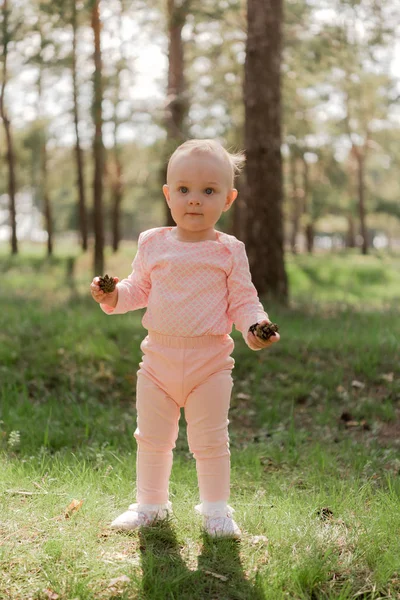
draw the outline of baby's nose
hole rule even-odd
[[[194,196],[191,196],[189,199],[189,204],[192,205],[200,205],[201,203],[200,199]]]

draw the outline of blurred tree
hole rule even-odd
[[[99,8],[100,0],[90,0],[91,14],[91,22],[94,39],[94,67],[93,81],[94,85],[93,94],[93,106],[92,106],[95,131],[93,145],[94,173],[93,187],[94,209],[94,235],[95,239],[94,254],[94,275],[103,274],[104,268],[104,231],[103,208],[103,178],[105,159],[102,126],[103,128],[103,115],[102,111],[103,93],[102,68],[101,45],[101,25]]]
[[[166,181],[167,163],[169,157],[176,147],[187,139],[187,128],[186,119],[188,111],[188,101],[185,80],[184,44],[182,38],[182,30],[185,24],[190,8],[191,0],[167,0],[167,6],[168,54],[168,68],[167,95],[165,109],[165,124],[167,135],[164,158],[161,174],[161,181],[163,185]],[[167,225],[175,225],[167,204],[165,203]]]
[[[395,3],[378,3],[372,0],[335,0],[332,7],[341,16],[330,23],[326,23],[320,32],[319,40],[315,40],[319,66],[325,73],[325,85],[321,92],[328,104],[340,107],[329,119],[330,129],[341,144],[346,136],[350,147],[347,164],[356,194],[362,253],[367,254],[369,242],[367,227],[368,205],[372,204],[367,199],[367,180],[369,155],[376,146],[374,139],[376,132],[383,128],[391,127],[391,105],[395,96],[393,80],[390,74],[390,56],[391,48],[396,38],[396,29],[400,14],[400,6]],[[350,207],[349,216],[349,239],[352,244],[354,211]]]
[[[43,212],[47,234],[47,252],[49,256],[53,254],[53,209],[50,194],[50,187],[48,183],[48,151],[49,121],[44,104],[45,87],[44,82],[46,71],[57,68],[57,44],[51,34],[54,27],[59,17],[53,10],[48,0],[36,0],[31,3],[30,8],[36,17],[30,31],[33,49],[31,56],[26,60],[26,64],[32,65],[37,68],[36,90],[37,96],[35,126],[30,130],[33,134],[28,141],[28,145],[37,144],[32,150],[37,153],[38,169],[40,173],[36,180],[36,202],[42,204],[41,208]]]
[[[246,49],[244,99],[245,105],[245,145],[247,157],[246,174],[246,196],[247,215],[246,240],[250,266],[254,283],[260,294],[270,294],[286,303],[288,295],[288,285],[284,262],[282,206],[281,107],[281,60],[282,0],[272,0],[267,3],[262,0],[248,0],[247,10],[248,24],[248,33]]]
[[[78,83],[77,60],[78,19],[77,0],[70,0],[71,7],[70,16],[70,20],[72,31],[72,53],[71,58],[73,109],[75,136],[75,149],[78,191],[78,203],[79,225],[82,251],[88,250],[88,219],[86,203],[84,172],[84,158],[80,139],[79,126],[80,117],[79,112],[79,92]]]
[[[10,242],[12,254],[17,254],[18,250],[16,212],[16,205],[15,201],[16,189],[15,159],[12,128],[5,104],[6,87],[8,78],[7,63],[8,57],[9,45],[15,31],[13,31],[9,21],[10,11],[8,0],[3,0],[1,16],[1,38],[0,43],[2,47],[2,78],[0,94],[0,116],[3,122],[5,133],[7,149],[8,177],[8,188],[11,234]]]
[[[123,82],[130,70],[130,64],[125,50],[127,44],[119,35],[122,31],[126,11],[123,1],[119,0],[114,9],[114,26],[113,33],[119,45],[113,51],[113,60],[108,60],[108,73],[104,77],[104,98],[109,99],[112,110],[112,148],[107,155],[106,175],[111,191],[111,214],[112,246],[114,253],[118,250],[121,237],[121,209],[124,192],[124,181],[123,172],[122,149],[119,139],[119,134],[121,127],[127,120],[131,120],[133,115],[133,108],[132,103],[127,109],[123,94]],[[124,107],[123,117],[119,114]]]

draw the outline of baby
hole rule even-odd
[[[142,323],[149,332],[141,344],[143,355],[137,379],[137,428],[134,435],[137,441],[137,502],[110,524],[112,528],[130,530],[166,517],[172,512],[168,488],[181,408],[185,414],[189,447],[195,458],[201,503],[194,508],[203,515],[205,531],[212,536],[240,536],[240,529],[232,517],[233,510],[228,504],[230,492],[230,458],[228,428],[228,414],[232,387],[233,351],[234,343],[230,335],[233,323],[242,334],[247,345],[257,351],[279,341],[278,332],[268,340],[262,340],[249,330],[251,325],[271,323],[252,283],[244,244],[233,236],[217,231],[215,226],[223,212],[229,210],[238,195],[233,179],[245,161],[242,154],[230,154],[215,140],[189,140],[178,147],[169,160],[166,185],[162,189],[176,226],[153,228],[140,234],[137,252],[129,277],[120,281],[115,277],[117,285],[112,293],[104,293],[99,286],[99,277],[94,278],[90,286],[92,296],[105,313],[113,315],[147,307]]]

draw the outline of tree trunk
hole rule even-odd
[[[120,228],[120,215],[123,196],[122,169],[122,165],[117,145],[117,141],[115,139],[114,152],[115,173],[112,174],[112,185],[111,183],[112,191],[112,247],[114,252],[118,252],[121,237]]]
[[[357,162],[358,188],[358,204],[359,210],[360,228],[360,232],[362,239],[362,254],[365,255],[368,253],[368,243],[366,223],[365,195],[364,167],[365,165],[365,157],[362,152],[358,150],[356,153]]]
[[[355,226],[354,219],[352,214],[348,214],[347,218],[348,222],[348,228],[347,235],[346,244],[348,248],[354,248],[356,247],[356,243]]]
[[[297,180],[297,162],[293,150],[290,155],[290,174],[291,182],[292,216],[292,228],[290,238],[290,244],[291,250],[293,254],[297,254],[297,238],[299,231],[299,227],[301,212],[298,181]]]
[[[94,78],[93,114],[95,129],[95,135],[93,144],[94,166],[93,195],[94,193],[94,235],[95,239],[94,256],[94,275],[103,274],[104,268],[104,233],[103,210],[103,181],[104,159],[104,148],[102,134],[102,126],[103,122],[102,111],[102,102],[103,98],[102,89],[102,70],[101,47],[101,29],[99,9],[99,0],[94,0],[92,11],[92,26],[94,37],[94,61],[95,65]]]
[[[314,227],[312,222],[310,222],[306,225],[305,232],[306,240],[307,252],[312,255],[314,248]]]
[[[76,0],[72,0],[72,29],[73,33],[72,48],[72,66],[73,100],[73,110],[76,141],[75,148],[76,163],[78,182],[78,204],[79,228],[81,239],[81,246],[83,251],[86,251],[88,247],[88,222],[86,204],[84,178],[84,169],[82,148],[80,143],[79,128],[78,86],[77,81],[77,57],[76,53],[77,41],[77,17]]]
[[[283,196],[281,142],[281,52],[282,0],[247,0],[248,33],[246,49],[244,98],[245,104],[245,145],[247,157],[246,172],[246,192],[247,220],[246,241],[252,277],[259,294],[269,294],[286,303],[288,296],[288,286],[284,263],[284,249],[282,203]]]
[[[185,94],[184,61],[184,52],[182,36],[182,29],[186,20],[189,4],[189,0],[183,0],[183,2],[177,2],[177,0],[167,0],[168,35],[169,39],[168,60],[168,72],[167,95],[165,111],[165,125],[167,133],[167,138],[165,146],[165,158],[161,173],[162,185],[166,182],[167,165],[169,157],[178,145],[184,142],[186,138],[185,129],[185,121],[188,110],[188,103]],[[167,225],[174,225],[168,205],[165,203]]]
[[[5,131],[7,150],[6,154],[8,167],[8,185],[9,207],[11,230],[11,237],[10,241],[11,247],[11,254],[18,254],[18,249],[16,215],[16,203],[15,199],[16,195],[15,158],[13,144],[13,140],[10,121],[6,113],[5,106],[5,92],[7,80],[7,69],[8,47],[9,36],[8,27],[8,17],[9,13],[8,4],[8,0],[3,0],[3,21],[2,26],[3,48],[3,76],[0,97],[0,116],[3,122]]]
[[[43,211],[44,213],[46,230],[48,234],[47,243],[47,252],[50,257],[53,253],[53,229],[52,210],[48,187],[48,179],[47,175],[48,171],[47,166],[47,158],[46,135],[45,131],[42,132],[41,162],[42,180],[43,202]]]
[[[308,164],[303,153],[302,157],[303,167],[303,201],[302,208],[303,220],[306,224],[305,225],[304,232],[307,252],[311,254],[314,249],[314,222],[312,202],[312,198],[310,198],[310,172],[309,164]]]

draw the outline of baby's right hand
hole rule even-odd
[[[90,288],[91,294],[94,300],[100,304],[104,304],[111,307],[111,308],[115,308],[118,300],[118,287],[115,288],[113,292],[107,293],[102,291],[99,286],[99,277],[95,277],[92,281]],[[116,284],[119,282],[119,278],[114,276],[114,280]]]

